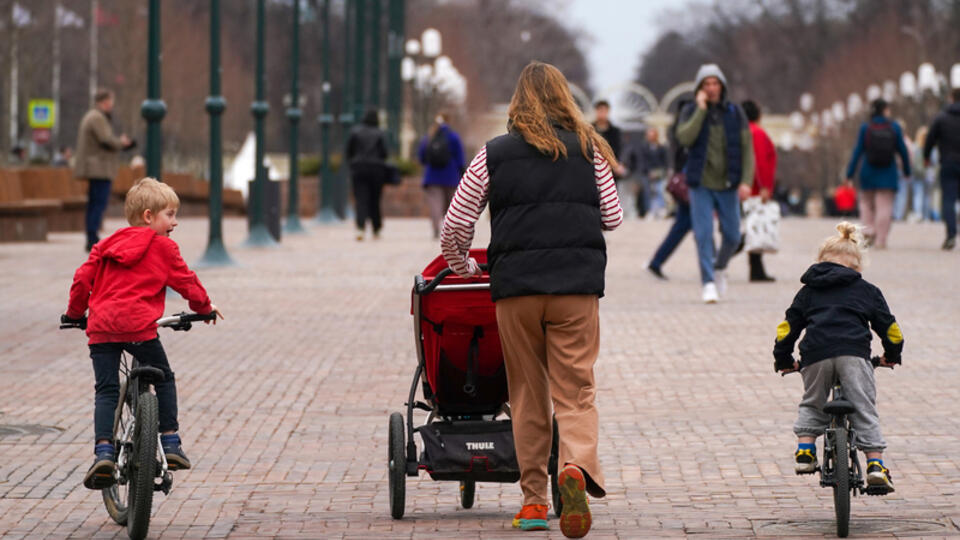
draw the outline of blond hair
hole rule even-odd
[[[128,222],[132,226],[144,226],[143,215],[144,211],[149,209],[154,213],[158,213],[170,207],[179,208],[179,199],[176,193],[169,185],[162,183],[151,177],[145,177],[136,182],[127,192],[124,204],[124,212]]]
[[[832,262],[860,271],[863,266],[865,255],[865,250],[863,246],[863,238],[859,228],[844,220],[836,226],[838,234],[826,239],[820,247],[817,258],[817,262]]]
[[[586,159],[592,162],[594,148],[613,166],[617,165],[616,157],[609,145],[584,118],[571,93],[568,82],[560,70],[550,64],[534,61],[527,65],[521,73],[508,110],[510,128],[520,134],[524,140],[554,160],[567,157],[567,148],[558,136],[555,125],[577,135],[582,153]]]

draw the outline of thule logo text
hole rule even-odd
[[[494,442],[465,442],[467,450],[494,450]]]

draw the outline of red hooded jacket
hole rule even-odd
[[[753,196],[759,195],[761,187],[768,189],[772,196],[774,188],[777,157],[775,146],[765,131],[758,125],[751,122],[749,125],[752,137],[755,157],[755,177],[751,192]]]
[[[71,289],[67,317],[80,318],[89,309],[87,333],[90,344],[113,342],[132,342],[147,341],[157,337],[157,325],[155,321],[163,316],[166,292],[168,286],[188,300],[190,309],[198,313],[207,314],[213,309],[203,286],[181,257],[177,244],[167,237],[159,235],[147,227],[128,227],[119,230],[109,237],[94,245],[87,261],[76,271]]]

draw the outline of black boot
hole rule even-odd
[[[762,260],[762,253],[756,252],[749,253],[750,279],[751,282],[771,282],[776,280],[772,277],[768,276],[765,271]]]

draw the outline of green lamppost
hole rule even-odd
[[[362,118],[364,113],[366,93],[366,74],[365,63],[366,41],[366,0],[354,0],[354,46],[353,57],[354,65],[353,69],[354,83],[354,122],[359,122]]]
[[[221,94],[220,37],[220,0],[210,0],[210,94],[205,103],[205,108],[210,117],[210,178],[209,201],[209,234],[207,248],[199,263],[200,266],[221,266],[234,264],[226,250],[222,236],[222,204],[223,182],[222,151],[221,118],[227,103]]]
[[[251,105],[251,111],[255,120],[255,162],[254,166],[255,176],[249,199],[250,223],[249,236],[245,244],[252,247],[277,245],[276,241],[270,233],[265,222],[264,194],[266,180],[266,171],[263,165],[264,159],[264,121],[269,109],[269,105],[264,99],[264,68],[265,0],[257,0],[256,9],[256,53],[255,76],[255,100]]]
[[[165,103],[160,99],[161,87],[161,81],[160,0],[149,0],[148,23],[148,42],[147,99],[141,104],[141,115],[147,122],[146,161],[146,175],[159,179],[161,174],[162,157],[161,138],[161,123],[166,111]]]
[[[305,233],[306,231],[301,225],[299,217],[299,206],[298,179],[299,175],[298,148],[298,128],[302,112],[299,106],[299,37],[300,0],[294,0],[293,9],[292,50],[290,105],[285,112],[290,124],[288,198],[288,213],[285,225],[285,231],[292,233]]]
[[[382,17],[381,0],[370,0],[371,4],[370,25],[370,80],[369,97],[367,101],[370,107],[379,109],[380,105],[380,66],[381,62],[380,49],[380,38],[382,22]]]
[[[321,15],[322,45],[322,113],[318,118],[321,130],[321,163],[319,187],[320,205],[317,217],[318,223],[330,223],[336,221],[337,217],[334,209],[333,180],[331,175],[329,146],[330,140],[330,129],[335,119],[330,108],[331,96],[330,69],[329,10],[330,0],[323,0]]]
[[[388,44],[387,93],[388,129],[394,151],[399,151],[400,122],[402,110],[403,93],[401,67],[404,50],[404,43],[405,9],[404,0],[389,0],[389,21]]]

